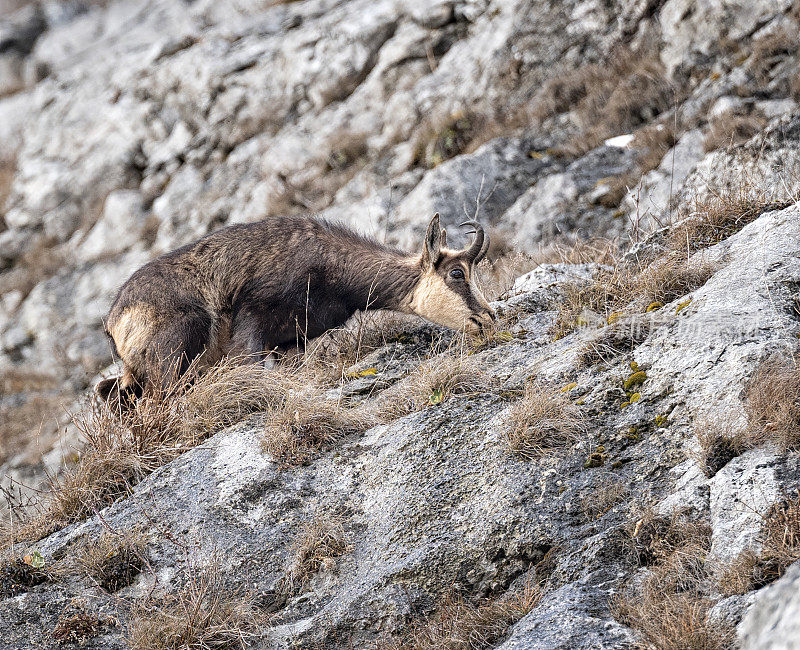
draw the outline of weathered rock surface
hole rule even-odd
[[[790,2],[522,0],[309,0],[298,2],[135,0],[24,3],[0,0],[0,373],[42,373],[56,382],[67,407],[112,359],[101,325],[116,288],[147,259],[227,224],[313,211],[402,246],[412,246],[433,211],[451,228],[474,214],[490,225],[498,250],[535,251],[560,237],[637,239],[710,196],[741,191],[788,204],[800,194],[800,117],[797,113],[797,47],[762,45],[777,30],[797,31],[797,12]],[[546,265],[522,277],[496,308],[515,319],[512,341],[472,355],[498,384],[471,398],[457,398],[341,441],[304,467],[283,470],[261,449],[259,417],[222,432],[141,481],[127,499],[32,546],[49,560],[70,552],[70,543],[111,527],[148,529],[151,567],[123,596],[172,587],[190,546],[197,562],[221,556],[225,581],[258,594],[260,603],[278,613],[255,647],[364,647],[401,630],[455,589],[469,599],[509,595],[542,576],[546,554],[548,591],[541,603],[498,640],[499,648],[624,648],[634,642],[634,632],[612,618],[608,601],[637,570],[617,548],[636,507],[651,505],[661,514],[686,510],[711,523],[711,561],[725,564],[745,550],[757,551],[763,514],[800,479],[798,457],[766,446],[739,455],[708,479],[690,455],[697,448],[690,422],[699,415],[743,418],[743,392],[759,361],[773,353],[794,351],[800,329],[795,300],[800,280],[800,210],[792,206],[765,214],[732,237],[698,254],[716,268],[705,286],[635,321],[638,342],[607,363],[585,368],[578,359],[592,332],[581,331],[553,342],[550,329],[564,284],[592,278],[597,265]],[[636,143],[585,145],[587,126],[604,133],[605,109],[587,119],[576,106],[587,92],[569,73],[592,63],[613,72],[621,45],[643,48],[675,93],[668,110],[645,108],[620,123],[674,130],[675,144],[643,177]],[[531,375],[570,392],[592,422],[589,432],[569,451],[529,462],[511,455],[503,441],[510,398]],[[117,600],[72,577],[0,601],[0,647],[51,647],[54,622],[76,597],[126,622]],[[718,615],[734,625],[755,600],[739,631],[744,648],[795,647],[796,567],[771,588],[719,601]],[[333,571],[319,573],[303,593],[278,597],[291,547],[306,521],[334,510],[344,518],[349,547]],[[1,460],[0,475],[36,484],[76,452],[76,432],[50,415]],[[395,384],[428,355],[431,329],[421,326],[409,339],[373,353],[380,381],[354,380],[341,389],[349,396]],[[713,121],[738,111],[770,123],[747,142],[704,153]],[[627,495],[598,518],[585,514],[599,490],[624,483]],[[631,360],[648,372],[639,401],[620,409]],[[111,626],[86,647],[125,647],[121,628]],[[0,408],[32,403],[30,391],[0,395]],[[601,467],[583,466],[599,446]],[[638,76],[619,85],[641,92]],[[630,191],[610,198],[622,178]]]
[[[617,548],[637,503],[664,503],[664,509],[684,509],[692,499],[674,499],[675,490],[691,491],[695,510],[712,523],[714,561],[728,562],[741,550],[753,549],[767,506],[779,498],[779,490],[800,480],[797,455],[776,455],[765,447],[736,457],[709,480],[691,462],[680,464],[693,437],[690,422],[696,414],[710,408],[720,417],[741,408],[740,392],[759,361],[776,350],[790,348],[800,327],[789,288],[800,280],[800,212],[796,207],[766,214],[705,254],[719,266],[707,283],[692,293],[690,307],[675,310],[688,296],[660,309],[644,342],[604,366],[586,368],[577,362],[577,354],[588,332],[580,331],[554,342],[548,332],[554,316],[552,308],[563,281],[591,273],[590,267],[544,267],[524,278],[500,311],[518,311],[513,341],[474,354],[474,360],[497,384],[468,397],[457,397],[341,441],[304,467],[281,469],[261,447],[259,417],[220,433],[143,480],[127,498],[31,547],[47,558],[61,558],[75,541],[96,536],[106,529],[148,528],[151,574],[143,574],[127,592],[130,596],[150,590],[157,575],[159,588],[167,588],[187,558],[176,550],[176,542],[190,546],[196,562],[221,557],[226,580],[254,591],[278,616],[254,647],[283,648],[314,645],[365,647],[402,628],[412,613],[430,608],[437,595],[454,589],[472,598],[497,597],[535,579],[548,552],[552,564],[547,574],[551,589],[538,607],[511,628],[501,648],[625,648],[633,642],[633,632],[612,619],[608,600],[637,569]],[[510,404],[502,395],[533,374],[555,386],[576,383],[569,393],[591,419],[592,427],[570,450],[527,461],[511,455],[503,438]],[[319,573],[302,594],[278,598],[294,541],[306,521],[333,513],[342,515],[349,545],[334,571]],[[389,382],[373,384],[372,400],[428,354],[424,337],[414,336],[418,343],[394,344],[364,360]],[[61,586],[39,585],[29,594],[0,603],[1,620],[31,603],[88,595],[91,588],[74,579]],[[629,485],[630,494],[596,518],[585,515],[598,489],[613,482]],[[619,408],[631,360],[648,374],[637,403]],[[601,444],[605,452],[599,467],[586,466],[586,459]],[[14,637],[19,648],[33,647],[41,636]],[[755,287],[745,280],[756,273],[761,282]]]

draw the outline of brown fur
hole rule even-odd
[[[257,361],[272,352],[303,346],[307,340],[344,323],[357,309],[391,309],[415,314],[449,327],[477,332],[494,319],[494,314],[474,282],[474,268],[489,246],[480,225],[469,222],[476,230],[475,242],[463,252],[442,248],[446,239],[437,214],[430,222],[421,254],[406,254],[359,235],[339,225],[304,217],[287,217],[228,227],[154,260],[137,270],[119,291],[108,316],[105,328],[125,366],[121,377],[100,381],[96,390],[103,400],[118,396],[125,400],[138,395],[147,384],[165,384],[185,372],[189,364],[202,355],[203,363],[214,363],[227,354],[247,354]]]

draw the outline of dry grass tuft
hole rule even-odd
[[[494,379],[479,369],[474,360],[452,353],[446,353],[424,362],[405,378],[385,391],[377,405],[376,412],[381,419],[395,419],[423,409],[441,404],[455,396],[474,394],[488,390],[494,383]]]
[[[675,513],[668,517],[657,515],[651,508],[643,511],[637,519],[631,523],[628,529],[629,536],[626,545],[629,555],[641,566],[649,566],[659,563],[665,563],[674,553],[680,553],[682,549],[691,547],[710,548],[711,529],[706,523],[690,520],[681,513]]]
[[[91,639],[99,635],[104,627],[116,624],[115,619],[105,616],[101,617],[78,606],[70,606],[66,612],[60,616],[52,634],[53,638],[63,644],[75,644],[82,647]]]
[[[753,44],[751,57],[748,61],[747,66],[757,83],[763,88],[770,83],[770,72],[775,65],[783,61],[788,57],[796,56],[800,47],[800,40],[796,30],[782,26],[759,38]]]
[[[726,147],[743,143],[750,139],[764,129],[768,121],[760,112],[754,111],[747,114],[740,114],[729,110],[715,116],[710,120],[709,127],[704,140],[704,152],[711,152]]]
[[[364,408],[349,408],[340,403],[326,399],[316,391],[295,392],[287,393],[282,402],[267,412],[263,443],[264,450],[270,454],[284,467],[304,464],[320,449],[347,435],[363,432],[377,422],[371,411]]]
[[[5,203],[10,193],[11,188],[16,171],[16,161],[14,160],[0,159],[0,216],[4,215],[4,209]]]
[[[700,449],[695,458],[700,468],[707,477],[711,478],[731,460],[748,449],[750,444],[747,431],[730,418],[725,416],[713,418],[706,416],[697,419],[693,427]]]
[[[487,299],[494,300],[504,296],[513,286],[517,278],[545,264],[582,264],[595,263],[605,265],[615,265],[619,248],[617,242],[603,238],[583,239],[566,237],[545,243],[533,254],[510,252],[502,255],[493,262],[483,261],[480,266],[482,288]]]
[[[146,542],[143,534],[139,530],[120,534],[106,533],[96,540],[89,541],[79,548],[73,560],[79,572],[89,577],[107,592],[114,592],[128,586],[141,571],[146,562],[145,553]]]
[[[153,389],[138,399],[130,409],[116,412],[104,405],[96,405],[74,416],[74,424],[79,429],[85,448],[78,462],[61,477],[51,479],[51,490],[37,512],[15,533],[16,539],[29,539],[82,519],[127,494],[129,490],[145,476],[205,439],[214,432],[239,421],[252,413],[264,411],[281,398],[298,379],[265,369],[261,364],[242,364],[240,359],[230,358],[200,375],[197,365],[183,378],[166,389]]]
[[[766,212],[788,207],[793,202],[770,200],[748,185],[743,185],[736,193],[730,192],[702,200],[696,200],[692,206],[687,217],[672,227],[667,245],[673,250],[691,253],[721,242],[734,234]]]
[[[611,601],[612,612],[617,619],[637,631],[645,647],[661,650],[683,650],[687,648],[702,650],[721,650],[731,647],[734,637],[733,629],[709,620],[708,612],[713,603],[705,592],[708,581],[706,558],[711,542],[711,528],[705,524],[690,521],[678,514],[670,518],[659,517],[647,511],[636,523],[633,530],[632,541],[640,563],[650,566],[648,573],[639,583],[629,585]]]
[[[541,384],[532,383],[525,386],[524,394],[518,402],[511,407],[508,417],[508,427],[505,433],[507,442],[512,452],[524,458],[531,459],[539,457],[548,452],[567,448],[577,441],[586,428],[582,411],[565,396]]]
[[[418,130],[414,145],[414,164],[428,168],[432,168],[451,158],[474,149],[479,143],[472,143],[486,125],[486,119],[479,115],[462,111],[456,111],[442,118],[434,121],[427,120]]]
[[[797,448],[800,443],[800,372],[793,358],[787,359],[777,355],[761,363],[751,381],[748,389],[746,407],[750,430],[749,445],[754,447],[767,442],[773,442],[783,451]]]
[[[597,486],[591,488],[581,499],[580,504],[582,512],[588,521],[595,521],[611,510],[616,505],[627,499],[630,493],[629,488],[620,480],[612,475],[605,475]]]
[[[701,260],[688,260],[679,253],[673,252],[656,259],[644,267],[622,266],[607,270],[601,270],[592,281],[566,286],[554,327],[554,334],[558,339],[581,325],[590,325],[592,321],[609,322],[625,313],[642,313],[652,303],[668,303],[703,285],[713,273],[713,266]]]
[[[49,571],[43,568],[36,568],[19,557],[3,560],[0,564],[0,598],[7,598],[27,592],[32,588],[51,579]]]
[[[532,117],[539,121],[569,111],[579,131],[565,147],[567,153],[577,156],[594,148],[610,137],[630,132],[645,123],[652,122],[656,116],[672,107],[676,99],[674,89],[668,80],[656,51],[635,51],[622,47],[611,53],[607,61],[597,64],[588,64],[552,79],[543,86],[534,98]]]
[[[747,550],[742,553],[730,563],[719,570],[718,580],[720,591],[726,595],[743,594],[766,585],[780,578],[785,572],[787,568],[800,559],[800,491],[794,497],[788,496],[772,506],[764,517],[761,533],[761,551],[759,555]]]
[[[800,558],[800,492],[796,492],[795,497],[788,497],[773,506],[767,514],[764,521],[763,533],[764,539],[761,556],[761,560],[766,566],[768,575],[774,575],[774,579],[781,577],[787,568]]]
[[[336,558],[344,554],[348,549],[343,524],[340,518],[333,514],[317,516],[303,528],[292,550],[293,559],[283,582],[283,588],[288,593],[296,593],[304,587],[313,575],[322,570],[329,572],[335,571],[337,566]]]
[[[413,626],[410,632],[401,640],[384,646],[382,650],[482,650],[490,647],[505,634],[508,628],[535,608],[541,599],[542,593],[538,587],[528,587],[519,595],[509,598],[484,601],[474,604],[457,597],[448,597],[435,613]]]
[[[190,648],[200,650],[246,647],[247,643],[258,636],[260,617],[251,597],[225,587],[216,564],[202,569],[190,568],[184,586],[179,590],[156,600],[137,604],[132,613],[128,628],[128,639],[132,650],[173,650],[177,648]]]

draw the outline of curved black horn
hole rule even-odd
[[[474,228],[475,236],[471,245],[465,250],[464,254],[473,262],[478,262],[484,253],[484,242],[487,241],[483,227],[476,221],[466,221],[459,225],[462,226],[469,226]]]
[[[474,260],[474,264],[478,264],[485,256],[489,248],[490,244],[490,239],[488,235],[489,234],[485,234],[484,242],[478,255]]]

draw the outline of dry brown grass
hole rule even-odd
[[[226,648],[243,648],[258,635],[261,616],[254,606],[252,597],[241,592],[226,588],[215,562],[201,569],[190,567],[183,588],[157,599],[151,598],[134,606],[128,628],[128,642],[133,650],[175,650],[179,648],[190,648],[198,650],[208,650]]]
[[[708,130],[704,140],[704,152],[711,152],[722,148],[739,144],[745,142],[763,130],[768,121],[761,113],[754,111],[747,114],[739,114],[733,111],[727,111],[713,117],[710,121]]]
[[[297,593],[306,585],[312,576],[320,571],[332,572],[336,570],[337,564],[336,559],[345,553],[348,549],[343,523],[341,519],[334,514],[318,515],[310,522],[305,525],[297,539],[291,552],[292,558],[289,568],[283,581],[282,588],[288,593]]]
[[[569,237],[564,237],[541,245],[534,254],[510,252],[501,255],[493,262],[483,261],[479,268],[481,285],[488,300],[495,300],[505,295],[513,286],[516,279],[541,265],[550,264],[582,264],[595,263],[605,265],[615,265],[619,250],[617,241],[601,238],[584,239]]]
[[[757,446],[766,442],[773,442],[783,451],[797,448],[800,443],[800,372],[793,357],[785,358],[777,355],[769,358],[760,364],[749,385],[746,406],[749,423],[750,446]]]
[[[611,601],[612,612],[617,619],[636,630],[644,647],[660,650],[684,650],[688,648],[700,650],[721,650],[731,647],[734,637],[733,629],[709,620],[708,612],[713,603],[706,593],[708,578],[706,559],[710,547],[711,528],[701,523],[689,521],[678,513],[670,518],[659,517],[647,511],[634,524],[631,542],[640,563],[650,566],[648,573],[640,582],[629,585]]]
[[[104,628],[116,624],[116,620],[107,616],[100,616],[85,609],[77,604],[70,604],[65,612],[60,616],[52,633],[53,638],[62,644],[75,644],[82,647],[91,639],[99,635]]]
[[[593,280],[586,283],[567,285],[564,290],[564,294],[553,330],[557,338],[565,335],[581,325],[590,324],[592,319],[608,322],[626,313],[640,313],[653,303],[668,303],[703,285],[713,273],[713,267],[701,260],[688,260],[678,252],[671,252],[642,267],[622,266],[607,270],[601,270]]]
[[[508,427],[505,433],[507,443],[512,452],[524,458],[533,459],[552,451],[568,448],[579,439],[586,429],[584,417],[579,407],[575,405],[564,395],[539,383],[529,383],[525,388],[523,396],[511,408],[508,415]]]
[[[755,188],[745,183],[735,192],[729,192],[701,200],[695,200],[688,210],[688,215],[673,226],[667,244],[673,250],[691,252],[717,244],[731,236],[766,212],[785,208],[793,203],[789,201],[778,201],[767,198]]]
[[[659,166],[663,158],[676,142],[675,134],[672,128],[663,124],[656,124],[641,128],[635,132],[631,147],[637,151],[636,166],[630,173],[610,178],[605,181],[610,188],[601,196],[598,202],[605,207],[612,208],[619,206],[628,191],[636,187],[641,180],[643,175]]]
[[[754,41],[751,56],[747,63],[747,67],[759,86],[763,87],[770,83],[770,72],[774,66],[789,57],[797,56],[800,45],[800,38],[798,38],[797,27],[791,28],[782,26],[763,36]]]
[[[426,120],[418,130],[414,140],[414,164],[428,168],[432,168],[447,160],[476,147],[478,144],[470,146],[475,138],[485,126],[486,120],[482,116],[464,111],[457,111],[436,120]]]
[[[4,209],[5,203],[10,193],[11,188],[16,170],[16,164],[15,160],[0,159],[0,217],[4,216]],[[0,224],[2,224],[1,219]]]
[[[8,598],[28,591],[32,588],[53,578],[50,572],[46,567],[37,569],[20,557],[9,557],[0,562],[0,598]]]
[[[376,410],[378,417],[385,420],[395,419],[416,411],[441,404],[456,396],[473,394],[489,390],[496,383],[493,378],[481,371],[473,359],[463,356],[456,350],[433,358],[420,364],[417,368],[405,378],[385,391],[377,403]]]
[[[107,592],[114,592],[128,586],[141,571],[146,563],[145,551],[146,541],[142,532],[137,530],[120,533],[105,533],[96,539],[88,541],[78,548],[74,556],[74,566],[80,574],[88,577]]]
[[[575,70],[566,72],[544,84],[533,100],[532,117],[539,121],[569,110],[579,131],[563,149],[571,155],[580,155],[599,145],[607,138],[633,131],[638,127],[653,120],[656,116],[673,106],[676,100],[674,89],[668,80],[656,51],[633,51],[621,46],[602,63],[585,65]]]
[[[700,468],[707,477],[712,477],[731,460],[745,451],[750,447],[749,435],[745,428],[738,424],[731,418],[724,415],[715,417],[703,416],[698,418],[693,425],[694,432],[701,449],[694,457]]]
[[[621,480],[609,474],[603,477],[599,484],[590,488],[585,495],[581,497],[580,504],[581,510],[588,521],[594,521],[600,518],[614,507],[628,498],[630,490]]]
[[[13,535],[18,539],[29,539],[85,517],[123,496],[146,475],[199,443],[214,432],[242,420],[251,413],[263,411],[281,399],[298,378],[265,369],[261,364],[242,364],[240,359],[227,359],[202,374],[195,367],[180,381],[165,389],[152,389],[135,402],[132,408],[117,412],[103,405],[96,405],[74,416],[74,423],[80,432],[84,449],[77,463],[58,478],[51,478],[51,490],[39,508]]]
[[[741,594],[766,585],[780,578],[785,573],[786,569],[800,559],[800,492],[796,492],[794,496],[786,496],[779,502],[773,505],[764,517],[760,538],[761,546],[760,555],[748,550],[742,553],[730,563],[720,568],[718,579],[720,591],[726,595]]]
[[[339,402],[328,400],[316,390],[302,392],[298,390],[288,393],[280,403],[267,412],[264,430],[263,446],[265,451],[272,455],[281,466],[286,467],[303,464],[311,458],[321,449],[347,435],[363,432],[378,421],[370,410],[363,408],[350,408]]]
[[[67,249],[67,245],[60,245],[46,238],[38,238],[31,247],[15,260],[14,267],[8,271],[0,274],[0,294],[16,291],[20,292],[23,298],[27,296],[35,286],[44,280],[53,276],[69,262],[70,253]]]
[[[521,594],[507,598],[483,601],[475,604],[453,596],[446,598],[434,614],[413,625],[410,632],[402,639],[379,647],[383,650],[483,650],[490,647],[505,634],[510,626],[534,609],[541,599],[542,593],[538,587],[528,587]]]

